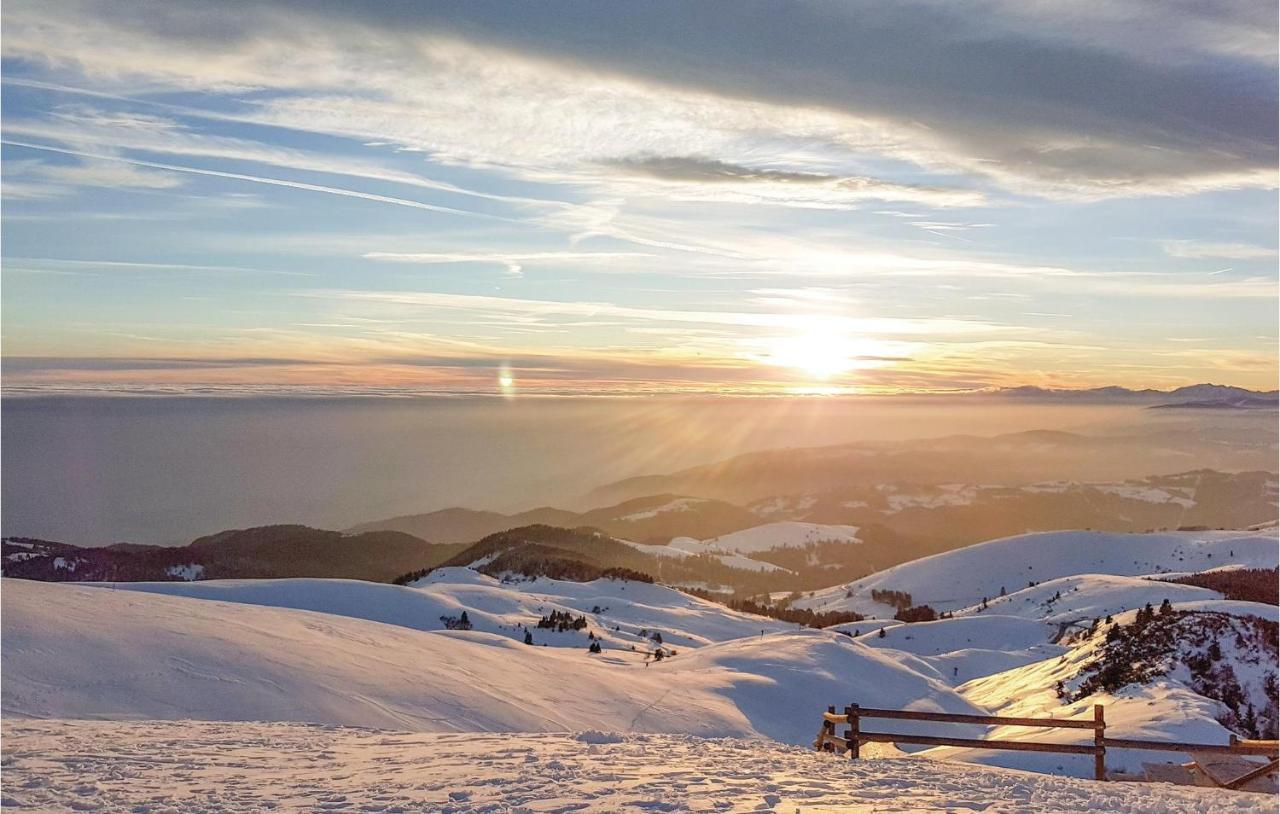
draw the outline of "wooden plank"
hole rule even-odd
[[[1095,754],[1094,745],[1064,744],[1002,740],[990,740],[887,733],[862,731],[858,739],[863,742],[905,743],[921,745],[966,747],[971,748],[1077,754]]]
[[[996,725],[1025,726],[1029,727],[1094,729],[1097,725],[1093,719],[1029,718],[938,713],[869,708],[861,707],[859,711],[862,718],[878,718]]]
[[[1187,753],[1198,752],[1217,754],[1248,754],[1270,756],[1276,756],[1276,747],[1266,742],[1257,743],[1242,741],[1234,745],[1222,745],[1142,740],[1106,737],[1103,744],[1108,748],[1117,748]]]
[[[1268,763],[1260,766],[1255,769],[1224,784],[1223,787],[1229,789],[1239,789],[1243,786],[1252,781],[1277,771],[1280,766],[1280,759],[1273,759]]]
[[[861,733],[860,722],[860,716],[861,710],[857,703],[846,707],[845,711],[847,720],[849,721],[849,729],[846,733],[847,738],[846,742],[849,746],[851,759],[856,759],[860,758]]]
[[[1094,704],[1094,720],[1095,724],[1094,737],[1095,759],[1095,781],[1106,781],[1105,764],[1105,730],[1104,709],[1103,705]]]
[[[1233,742],[1240,746],[1257,747],[1266,747],[1280,752],[1280,740],[1237,739]]]

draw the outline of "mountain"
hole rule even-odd
[[[1039,607],[1045,596],[1028,603],[1015,593],[1025,588],[1043,588],[1047,581],[1084,575],[1110,575],[1129,577],[1178,572],[1194,572],[1228,565],[1275,568],[1280,554],[1276,532],[1207,531],[1140,534],[1117,534],[1082,531],[1067,531],[1030,534],[993,540],[898,565],[852,583],[814,592],[794,602],[794,606],[819,611],[850,611],[887,619],[898,610],[893,594],[906,596],[898,601],[904,605],[929,605],[937,611],[963,612],[988,601],[993,612],[1008,614],[1024,606]],[[1158,590],[1170,596],[1189,587],[1158,583]],[[1073,602],[1071,586],[1063,585],[1054,592],[1066,589],[1064,602]],[[1029,618],[1045,619],[1045,615],[1033,614]]]
[[[1024,386],[986,391],[983,395],[997,397],[1040,401],[1094,403],[1148,403],[1156,401],[1177,400],[1197,401],[1221,399],[1256,398],[1275,400],[1276,391],[1255,391],[1232,386],[1203,383],[1164,391],[1152,389],[1133,390],[1125,387],[1113,386],[1085,389],[1058,389]]]
[[[293,577],[339,577],[387,581],[406,570],[444,561],[462,546],[435,545],[399,532],[370,532],[351,535],[297,525],[278,525],[227,531],[197,539],[183,548],[124,545],[96,548],[23,538],[5,538],[0,545],[4,576],[51,581],[115,581]]]
[[[356,534],[374,531],[394,531],[443,543],[471,543],[496,532],[523,526],[538,525],[573,527],[582,525],[579,513],[549,507],[539,508],[515,514],[504,514],[496,512],[454,507],[428,513],[405,515],[360,524],[347,529],[347,533]]]
[[[803,583],[794,573],[761,561],[713,552],[675,552],[660,546],[652,546],[616,539],[594,528],[567,529],[546,526],[531,526],[495,533],[465,548],[440,564],[435,568],[470,568],[487,575],[515,580],[542,577],[583,581],[612,576],[673,585],[751,594],[794,589]],[[411,583],[432,572],[432,567],[424,567],[400,576],[396,582]]]
[[[1233,397],[1205,399],[1153,405],[1150,409],[1191,409],[1214,410],[1275,410],[1280,405],[1280,401],[1274,396],[1237,396]]]
[[[575,512],[548,507],[512,514],[456,508],[363,523],[348,530],[353,533],[371,531],[392,530],[442,542],[472,542],[494,533],[518,527],[537,525],[599,528],[613,535],[638,542],[665,542],[675,536],[712,536],[746,528],[757,522],[756,517],[744,508],[722,501],[669,494],[658,494],[633,498],[614,505],[583,512]]]
[[[1130,481],[1083,483],[1056,481],[1013,486],[949,484],[880,484],[765,498],[740,507],[722,501],[661,494],[571,516],[604,536],[589,536],[571,552],[536,552],[539,558],[579,560],[598,570],[611,567],[641,571],[666,583],[751,593],[817,589],[846,582],[907,561],[991,539],[1030,531],[1073,528],[1136,532],[1154,529],[1244,527],[1273,518],[1277,503],[1277,476],[1264,472],[1227,473],[1196,471]],[[467,565],[491,554],[482,546],[463,553],[448,564]],[[545,531],[550,540],[536,540],[526,531],[523,543],[552,543],[563,531]],[[510,567],[518,571],[527,566],[508,559],[486,568]],[[1057,434],[1034,434],[1043,443],[1054,443]],[[535,553],[531,550],[517,556],[528,562]],[[640,533],[663,531],[662,535],[645,538]],[[492,515],[507,522],[519,515]],[[626,552],[610,541],[632,548]],[[535,571],[554,575],[569,572]]]
[[[759,451],[671,473],[632,477],[596,488],[583,499],[597,506],[654,494],[673,494],[719,500],[744,505],[778,496],[827,493],[844,489],[892,484],[993,484],[1015,486],[1046,482],[1113,482],[1184,472],[1191,461],[1200,469],[1230,472],[1274,471],[1276,430],[1272,423],[1250,422],[1248,426],[1222,422],[1190,432],[1178,423],[1138,434],[1095,436],[1067,432],[1038,430],[987,437],[960,435],[929,439],[856,443],[833,446]]]

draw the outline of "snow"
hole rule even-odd
[[[1264,795],[1152,784],[1102,783],[906,758],[849,760],[803,748],[756,741],[661,735],[574,736],[565,734],[489,735],[469,733],[414,733],[282,723],[45,721],[4,721],[6,805],[56,812],[91,808],[108,813],[175,811],[199,812],[430,811],[453,814],[482,811],[651,811],[902,812],[936,811],[1047,814],[1106,811],[1121,814],[1218,814],[1273,811],[1274,800]]]
[[[617,731],[770,738],[796,744],[810,743],[817,729],[817,712],[827,705],[846,703],[961,712],[978,710],[947,686],[845,636],[823,631],[759,634],[693,649],[646,667],[639,654],[613,651],[591,656],[582,648],[530,647],[505,637],[477,631],[429,632],[326,613],[71,584],[3,580],[2,710],[5,717],[293,721],[420,731],[527,732]],[[162,583],[180,594],[218,583]]]
[[[6,807],[21,801],[60,811],[91,800],[107,810],[165,810],[156,791],[189,797],[168,804],[179,810],[256,810],[254,793],[283,795],[282,810],[316,810],[328,802],[432,810],[527,810],[531,800],[623,811],[659,801],[670,810],[707,810],[715,800],[740,802],[753,793],[775,810],[929,808],[1068,811],[1076,804],[1121,811],[1210,810],[1236,797],[1146,785],[1131,799],[1121,785],[1011,774],[989,766],[1091,777],[1092,757],[952,748],[918,749],[916,757],[855,763],[791,748],[810,744],[827,704],[1038,717],[1092,717],[1094,703],[1104,704],[1111,737],[1226,743],[1222,704],[1194,693],[1190,673],[1179,667],[1150,683],[1065,703],[1054,690],[1061,679],[1071,691],[1083,666],[1096,658],[1102,637],[1081,635],[1095,617],[1127,623],[1144,604],[1278,620],[1277,607],[1226,599],[1214,591],[1141,577],[1150,574],[1276,564],[1276,532],[1047,533],[997,540],[910,563],[795,601],[801,607],[894,613],[870,598],[874,588],[902,591],[955,617],[925,623],[867,620],[818,631],[735,611],[664,586],[634,581],[496,578],[465,568],[440,568],[408,586],[328,579],[233,580],[100,584],[3,580],[0,706],[5,722]],[[780,522],[718,538],[720,557],[740,558],[787,540],[798,546],[842,528],[845,542],[857,543],[857,528]],[[1091,732],[894,721],[894,731],[1082,743]],[[1259,694],[1266,669],[1226,637],[1222,645],[1249,693]],[[1183,755],[1109,750],[1108,769],[1137,771],[1143,762],[1187,760]],[[535,626],[551,612],[586,617],[586,629],[557,632]],[[662,548],[687,556],[712,542],[678,538]],[[361,769],[311,770],[335,753]],[[217,747],[257,756],[249,773]],[[651,662],[654,632],[673,656]],[[965,768],[917,759],[921,756],[980,764]],[[465,612],[473,630],[444,629]],[[589,632],[599,637],[604,653],[588,655]],[[179,781],[166,784],[150,775],[167,769]],[[234,783],[199,774],[205,771],[231,773]],[[485,783],[507,771],[519,782]],[[86,779],[57,780],[76,770]]]
[[[1183,681],[1186,677],[1177,671],[1143,686],[1130,685],[1116,694],[1099,693],[1065,705],[1054,689],[1061,680],[1070,692],[1079,687],[1075,678],[1084,664],[1096,657],[1105,637],[1101,631],[1063,651],[1063,655],[983,677],[960,686],[960,694],[994,714],[1021,717],[1091,718],[1093,704],[1104,704],[1108,737],[1221,744],[1227,743],[1231,733],[1215,719],[1225,709],[1217,702],[1194,693]],[[931,756],[1084,777],[1092,776],[1092,758],[1087,756],[1023,753],[951,748],[942,748],[926,752]],[[1000,726],[990,731],[986,737],[1071,743],[1092,742],[1089,730],[1042,730]],[[1185,762],[1191,758],[1183,754],[1112,749],[1107,752],[1107,770],[1140,773],[1144,762]],[[1132,623],[1137,611],[1115,615],[1114,622],[1125,625]],[[1229,659],[1236,645],[1225,636],[1220,644]],[[1251,677],[1236,669],[1242,681],[1260,682],[1261,675]],[[1255,657],[1247,654],[1236,665]],[[1221,610],[1212,605],[1205,609]]]
[[[679,498],[651,509],[621,516],[616,520],[627,522],[636,522],[653,518],[661,514],[673,512],[686,512],[692,510],[695,506],[708,502],[704,499],[692,498]]]
[[[788,569],[764,561],[756,560],[736,554],[723,554],[702,550],[700,543],[692,538],[679,537],[672,540],[669,545],[660,545],[642,544],[624,540],[618,541],[652,556],[668,557],[680,559],[702,554],[706,554],[715,558],[728,567],[759,572],[771,572],[794,573]]]
[[[820,611],[853,611],[872,616],[893,616],[894,608],[872,600],[872,589],[906,591],[915,604],[929,604],[939,611],[964,609],[996,596],[1003,585],[1010,593],[1035,582],[1085,574],[1139,576],[1168,571],[1198,571],[1231,563],[1264,568],[1276,567],[1280,545],[1274,532],[1212,531],[1155,533],[1109,533],[1085,531],[1057,531],[1021,535],[985,542],[895,566],[849,584],[825,589],[796,601],[795,606]]]
[[[701,541],[700,546],[705,549],[744,554],[757,553],[777,548],[802,547],[816,542],[859,543],[857,526],[805,523],[794,520],[760,525],[721,536]],[[686,541],[690,538],[678,538]]]
[[[1208,589],[1153,580],[1104,574],[1085,574],[1046,581],[1001,597],[990,598],[986,611],[980,611],[978,605],[955,611],[958,616],[980,614],[999,614],[1056,623],[1083,621],[1086,626],[1094,619],[1144,606],[1149,603],[1157,606],[1166,598],[1176,603],[1221,600],[1223,595]]]
[[[909,508],[920,508],[933,509],[951,506],[963,506],[972,504],[978,494],[979,487],[954,486],[941,486],[937,492],[930,494],[912,494],[894,493],[887,496],[889,508],[881,511],[886,514],[894,514]]]
[[[63,557],[56,557],[53,562],[53,568],[61,570],[66,570],[73,573],[76,570],[79,560],[74,558],[69,560]]]
[[[169,566],[165,571],[169,576],[178,577],[185,581],[192,581],[199,580],[203,575],[205,570],[203,564],[183,564],[179,565]]]
[[[675,537],[665,547],[621,541],[650,555],[676,557],[696,555],[708,555],[718,559],[727,566],[744,570],[791,573],[787,569],[755,559],[749,556],[777,548],[802,547],[813,543],[824,542],[859,544],[858,527],[786,521],[764,524],[706,540],[699,540],[689,537]]]
[[[979,617],[946,619],[930,622],[897,625],[886,629],[885,638],[879,638],[877,634],[865,635],[859,639],[871,646],[892,648],[923,656],[934,656],[966,648],[1019,650],[1049,642],[1056,632],[1054,626],[1019,618],[991,614]]]
[[[1130,499],[1154,503],[1175,503],[1185,508],[1191,508],[1196,505],[1196,501],[1188,496],[1194,494],[1194,488],[1184,487],[1176,489],[1183,494],[1175,494],[1167,488],[1159,488],[1139,483],[1121,483],[1117,484],[1093,484],[1093,488],[1108,494],[1116,495]]]
[[[757,515],[762,517],[780,514],[796,514],[809,511],[817,502],[817,498],[812,495],[802,495],[800,496],[785,496],[770,498],[751,506],[750,511]]]
[[[984,614],[972,617],[959,617],[923,623],[899,624],[885,627],[885,637],[880,637],[877,632],[865,633],[857,640],[871,647],[912,654],[941,680],[957,684],[1061,655],[1067,648],[1050,643],[1057,635],[1057,626],[1015,617]]]
[[[374,621],[428,632],[446,628],[440,617],[459,617],[465,611],[474,629],[523,642],[526,625],[531,629],[536,643],[586,650],[589,630],[599,637],[606,650],[651,650],[648,638],[639,632],[660,632],[667,646],[693,647],[740,637],[793,629],[792,625],[744,613],[663,586],[640,582],[605,579],[582,583],[545,578],[505,582],[463,567],[437,569],[408,587],[351,580],[313,579],[235,580],[110,584],[117,590],[138,591],[312,611]],[[539,618],[557,611],[588,618],[587,629],[561,632],[535,628]]]

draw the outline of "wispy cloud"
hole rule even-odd
[[[1229,243],[1186,240],[1168,240],[1161,243],[1163,251],[1170,257],[1189,259],[1235,259],[1242,260],[1271,258],[1277,256],[1277,249],[1242,243]]]
[[[223,171],[176,165],[108,155],[96,154],[3,138],[0,142],[7,145],[101,161],[118,162],[133,166],[234,180],[365,200],[452,215],[483,218],[502,219],[498,216],[426,203],[419,201],[330,186]]]

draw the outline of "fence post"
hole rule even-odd
[[[1100,704],[1094,704],[1094,742],[1095,746],[1094,761],[1095,781],[1106,781],[1105,760],[1105,729],[1104,706]]]
[[[826,751],[829,747],[834,749],[834,744],[829,743],[828,738],[834,738],[836,734],[835,729],[835,724],[824,719],[823,728],[823,734],[822,741],[820,745],[820,751]],[[827,706],[827,713],[834,714],[836,710],[835,706]]]
[[[846,734],[851,759],[858,759],[860,756],[860,717],[858,704],[854,704],[846,707],[845,712],[850,727]]]

